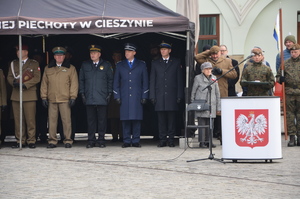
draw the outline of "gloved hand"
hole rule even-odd
[[[111,97],[112,93],[108,93],[107,97],[106,98],[107,104],[109,102]]]
[[[42,102],[43,107],[48,108],[48,101],[45,99],[43,99]]]
[[[146,99],[141,99],[141,104],[144,104],[142,105],[146,104]]]
[[[119,104],[121,104],[121,100],[122,99],[118,98],[114,100]]]
[[[14,79],[13,84],[14,89],[15,88],[19,88],[19,81],[18,83],[16,79]]]
[[[27,88],[23,82],[22,87],[23,89],[27,89]]]
[[[84,94],[85,93],[81,93],[82,101],[85,106],[86,104],[86,98]]]
[[[177,102],[178,104],[182,101],[181,100],[180,98],[177,98]]]
[[[284,81],[285,83],[285,77],[284,76],[280,76],[279,81],[279,82],[281,85]]]
[[[221,75],[222,73],[222,69],[215,67],[214,69],[213,67],[212,74],[215,75]]]
[[[69,106],[72,107],[75,105],[75,99],[70,99],[69,102]]]
[[[7,105],[2,105],[1,107],[1,111],[4,112],[7,107]]]
[[[150,100],[152,104],[156,104],[156,99],[153,98],[151,99]]]

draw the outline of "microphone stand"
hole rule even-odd
[[[225,164],[225,162],[223,162],[223,159],[219,159],[214,157],[215,154],[212,153],[212,139],[213,131],[212,122],[211,105],[211,91],[212,89],[211,85],[231,71],[235,69],[237,67],[242,63],[251,58],[254,55],[251,55],[249,56],[241,62],[225,73],[219,77],[214,80],[213,80],[203,89],[201,90],[204,91],[206,89],[208,89],[209,95],[209,112],[210,116],[209,125],[210,129],[209,136],[209,149],[210,153],[208,157],[208,158],[192,160],[186,161],[189,162],[199,161],[206,160],[214,160]]]

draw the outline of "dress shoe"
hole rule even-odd
[[[171,142],[167,144],[169,145],[167,146],[171,147],[175,147],[175,144],[172,142]]]
[[[56,145],[52,144],[48,144],[47,148],[56,148]]]
[[[65,146],[65,148],[72,148],[72,144],[68,143],[66,143]]]
[[[99,148],[105,148],[107,146],[103,143],[100,143],[99,146]]]
[[[12,146],[12,148],[20,148],[20,143],[16,143],[18,144]],[[22,144],[22,148],[25,148],[25,146],[26,145]]]
[[[27,145],[29,146],[28,147],[32,149],[36,148],[36,147],[35,143],[31,143]]]
[[[216,145],[212,143],[212,148],[216,148]],[[209,143],[206,144],[207,148],[209,148]]]
[[[136,147],[140,148],[141,147],[140,143],[134,143],[133,142],[132,147]]]
[[[117,142],[118,140],[118,138],[114,138],[110,141],[113,142]]]
[[[86,148],[92,148],[96,145],[92,143],[88,143],[86,146]]]
[[[128,143],[123,143],[122,148],[126,148],[132,146]]]
[[[205,143],[204,142],[200,142],[199,147],[202,148],[206,148],[207,147]]]
[[[167,146],[166,142],[161,142],[156,146],[159,147],[163,147]]]

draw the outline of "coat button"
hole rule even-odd
[[[131,80],[128,81],[131,82]]]
[[[133,96],[131,94],[128,96]]]

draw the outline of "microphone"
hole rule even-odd
[[[252,53],[245,59],[249,59],[255,55],[256,54]]]

